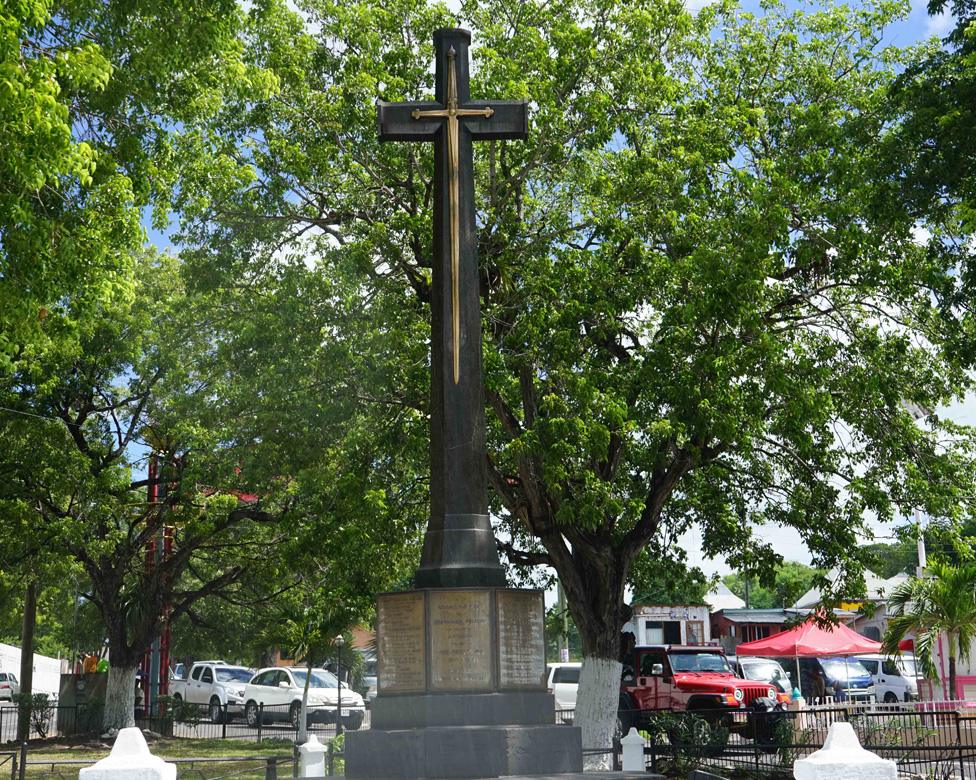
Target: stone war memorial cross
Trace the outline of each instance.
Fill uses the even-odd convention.
[[[473,142],[477,140],[514,140],[528,137],[527,101],[477,101],[470,98],[468,57],[471,34],[461,29],[441,29],[434,33],[436,68],[434,102],[378,103],[379,134],[383,141],[432,142],[434,146],[431,431],[431,513],[413,590],[379,595],[377,602],[378,695],[373,705],[370,730],[345,733],[346,776],[353,778],[486,778],[506,775],[565,774],[583,770],[579,728],[555,723],[554,701],[545,684],[544,603],[542,591],[507,588],[488,514],[481,342],[480,291],[474,197]]]
[[[438,30],[434,36],[437,55],[435,102],[379,103],[378,110],[380,138],[387,141],[433,142],[434,148],[434,266],[432,282],[431,513],[421,564],[415,579],[417,587],[505,585],[504,572],[499,563],[487,510],[479,280],[475,218],[472,141],[526,138],[528,115],[526,101],[470,101],[469,91],[468,52],[469,35],[463,30]]]

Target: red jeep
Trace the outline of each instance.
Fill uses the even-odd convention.
[[[618,729],[625,735],[632,726],[643,727],[651,713],[658,711],[701,711],[703,717],[712,722],[723,721],[734,731],[745,731],[748,719],[731,717],[738,712],[747,713],[749,706],[757,699],[766,698],[785,703],[789,703],[789,697],[768,684],[736,678],[720,648],[707,646],[655,645],[634,647],[633,657],[625,661],[622,675],[618,716]]]

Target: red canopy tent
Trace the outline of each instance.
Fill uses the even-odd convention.
[[[868,639],[842,624],[826,628],[821,627],[811,620],[795,627],[763,639],[739,644],[736,648],[736,655],[771,657],[832,657],[881,652],[881,643]]]
[[[760,640],[739,644],[736,648],[736,656],[791,657],[795,659],[797,677],[793,685],[800,686],[799,657],[826,657],[849,656],[858,654],[877,653],[881,652],[881,643],[867,638],[857,633],[843,624],[822,628],[813,619],[793,628]]]

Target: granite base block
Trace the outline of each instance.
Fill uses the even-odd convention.
[[[555,775],[582,772],[581,736],[578,727],[551,724],[532,726],[469,726],[390,730],[376,729],[346,733],[344,751],[346,777],[367,780],[449,779],[460,780],[536,774]]]
[[[371,714],[371,727],[390,730],[445,726],[552,725],[555,719],[553,694],[543,691],[463,694],[418,694],[378,696],[373,703]]]
[[[552,775],[553,774],[535,775],[505,776],[500,780],[668,780],[664,775],[645,772],[633,772],[609,771],[607,772],[593,772]],[[309,780],[330,780],[334,775],[328,777],[324,776],[306,779]],[[490,778],[479,778],[475,780],[495,780]]]

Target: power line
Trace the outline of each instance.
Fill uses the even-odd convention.
[[[64,421],[59,418],[41,415],[33,413],[1,406],[0,407],[0,411],[6,411],[11,413],[43,420],[61,423]]]

